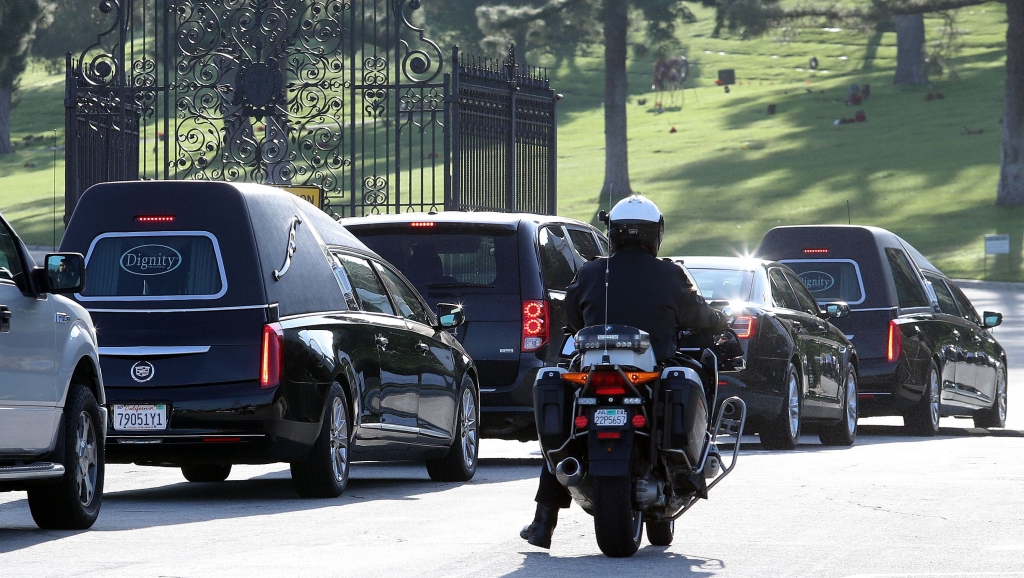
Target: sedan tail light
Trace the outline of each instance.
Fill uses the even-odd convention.
[[[283,328],[277,323],[264,324],[262,336],[260,361],[260,383],[262,389],[270,388],[279,385],[283,362]]]
[[[522,317],[522,351],[529,352],[538,350],[548,341],[549,333],[549,319],[547,303],[541,300],[527,300],[523,302]]]
[[[737,318],[731,323],[731,327],[740,339],[748,339],[753,336],[756,328],[756,318],[751,316],[742,316]]]
[[[889,325],[887,349],[887,361],[891,363],[896,361],[900,358],[902,345],[902,335],[899,324],[895,320],[891,320]]]

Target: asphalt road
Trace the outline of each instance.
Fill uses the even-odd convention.
[[[970,420],[944,419],[942,436],[932,439],[902,437],[898,418],[865,419],[856,447],[845,449],[823,448],[811,436],[794,452],[763,452],[751,437],[733,474],[677,523],[675,544],[667,548],[644,545],[634,558],[613,561],[602,556],[594,542],[592,519],[575,506],[562,514],[551,551],[535,548],[518,539],[518,529],[531,518],[539,462],[534,445],[483,440],[481,467],[472,483],[448,485],[431,482],[420,464],[355,464],[348,492],[336,500],[302,500],[294,494],[284,465],[236,467],[227,483],[191,485],[174,469],[109,465],[103,511],[91,532],[40,531],[33,525],[23,493],[0,494],[0,576],[520,576],[981,577],[1024,577],[1024,436],[1024,393],[1015,396],[1015,385],[1024,381],[1024,286],[964,285],[978,308],[1003,311],[1006,321],[996,332],[1010,358],[1009,431],[973,430]]]

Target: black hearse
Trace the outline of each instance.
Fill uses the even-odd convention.
[[[780,261],[794,270],[819,303],[842,301],[850,305],[850,316],[832,321],[854,343],[860,359],[860,415],[903,415],[908,429],[920,435],[935,435],[941,415],[972,416],[978,427],[1004,427],[1006,412],[1007,365],[1005,352],[989,330],[1003,321],[1000,313],[986,312],[980,317],[960,290],[910,244],[889,231],[874,227],[832,225],[828,226],[789,226],[772,228],[763,239],[755,256]]]
[[[227,478],[232,464],[289,462],[296,491],[308,497],[335,497],[345,489],[351,460],[424,459],[432,479],[455,481],[471,479],[476,469],[479,388],[472,360],[448,331],[464,322],[460,308],[442,304],[436,316],[405,278],[328,216],[298,197],[268,186],[197,181],[100,183],[83,194],[60,247],[85,254],[90,274],[86,288],[74,297],[91,312],[97,328],[110,412],[107,440],[107,461],[179,467],[190,481],[219,481]]]

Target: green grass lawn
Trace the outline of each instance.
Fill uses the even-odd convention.
[[[766,229],[782,224],[852,223],[882,226],[902,235],[951,276],[1021,281],[1022,209],[997,208],[994,203],[1000,160],[1000,128],[1005,70],[1005,7],[993,3],[961,11],[958,26],[966,30],[965,48],[953,64],[958,77],[947,74],[927,86],[908,88],[891,85],[895,62],[895,33],[865,34],[856,31],[804,29],[784,40],[774,37],[746,41],[735,38],[711,38],[712,12],[695,7],[700,22],[683,27],[685,52],[691,62],[691,86],[660,114],[654,110],[655,95],[650,92],[652,56],[632,58],[630,71],[629,140],[632,187],[656,200],[669,222],[664,254],[731,254],[754,250]],[[566,96],[559,104],[559,213],[591,221],[607,201],[598,198],[603,178],[602,47],[594,47],[589,53],[563,59],[541,58],[532,64],[550,65],[555,89]],[[48,244],[52,237],[52,139],[33,148],[0,158],[0,208],[30,243]],[[27,134],[52,136],[63,125],[62,78],[34,69],[23,81],[22,102],[12,118],[16,140]],[[1012,261],[988,259],[988,274],[983,274],[983,235],[991,233],[1009,233],[1016,254]],[[843,105],[851,83],[871,84],[872,96],[858,108]],[[738,82],[728,94],[714,84],[718,69],[735,68]],[[834,126],[834,120],[851,116],[863,109],[868,122]],[[62,204],[63,162],[57,158],[57,202]],[[936,38],[942,19],[927,18],[927,37]],[[818,71],[807,70],[811,55],[819,60]],[[942,92],[944,98],[925,101],[928,93]],[[769,103],[778,107],[775,116],[765,113]]]

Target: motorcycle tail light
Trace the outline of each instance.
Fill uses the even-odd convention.
[[[737,318],[731,323],[731,327],[735,332],[738,338],[743,339],[750,339],[754,334],[756,326],[756,318],[751,316],[742,316]]]
[[[548,340],[549,330],[549,320],[547,302],[540,300],[527,300],[523,302],[522,315],[522,351],[527,352],[535,351],[542,347]]]
[[[644,415],[640,414],[636,414],[631,420],[633,427],[639,429],[643,428],[647,425],[647,421]]]
[[[600,439],[618,439],[621,437],[621,433],[617,431],[611,431],[609,432],[598,432],[597,436],[599,440]]]
[[[891,363],[898,361],[901,354],[902,342],[902,334],[899,325],[895,320],[891,320],[889,325],[887,351],[887,361]]]
[[[270,388],[279,384],[282,367],[283,329],[279,323],[264,324],[261,344],[260,381],[261,388]]]
[[[622,375],[617,371],[592,372],[589,383],[596,395],[602,396],[606,395],[611,396],[626,394],[625,381]]]
[[[587,427],[589,423],[588,418],[584,415],[580,415],[575,418],[574,424],[577,429],[582,429]]]

